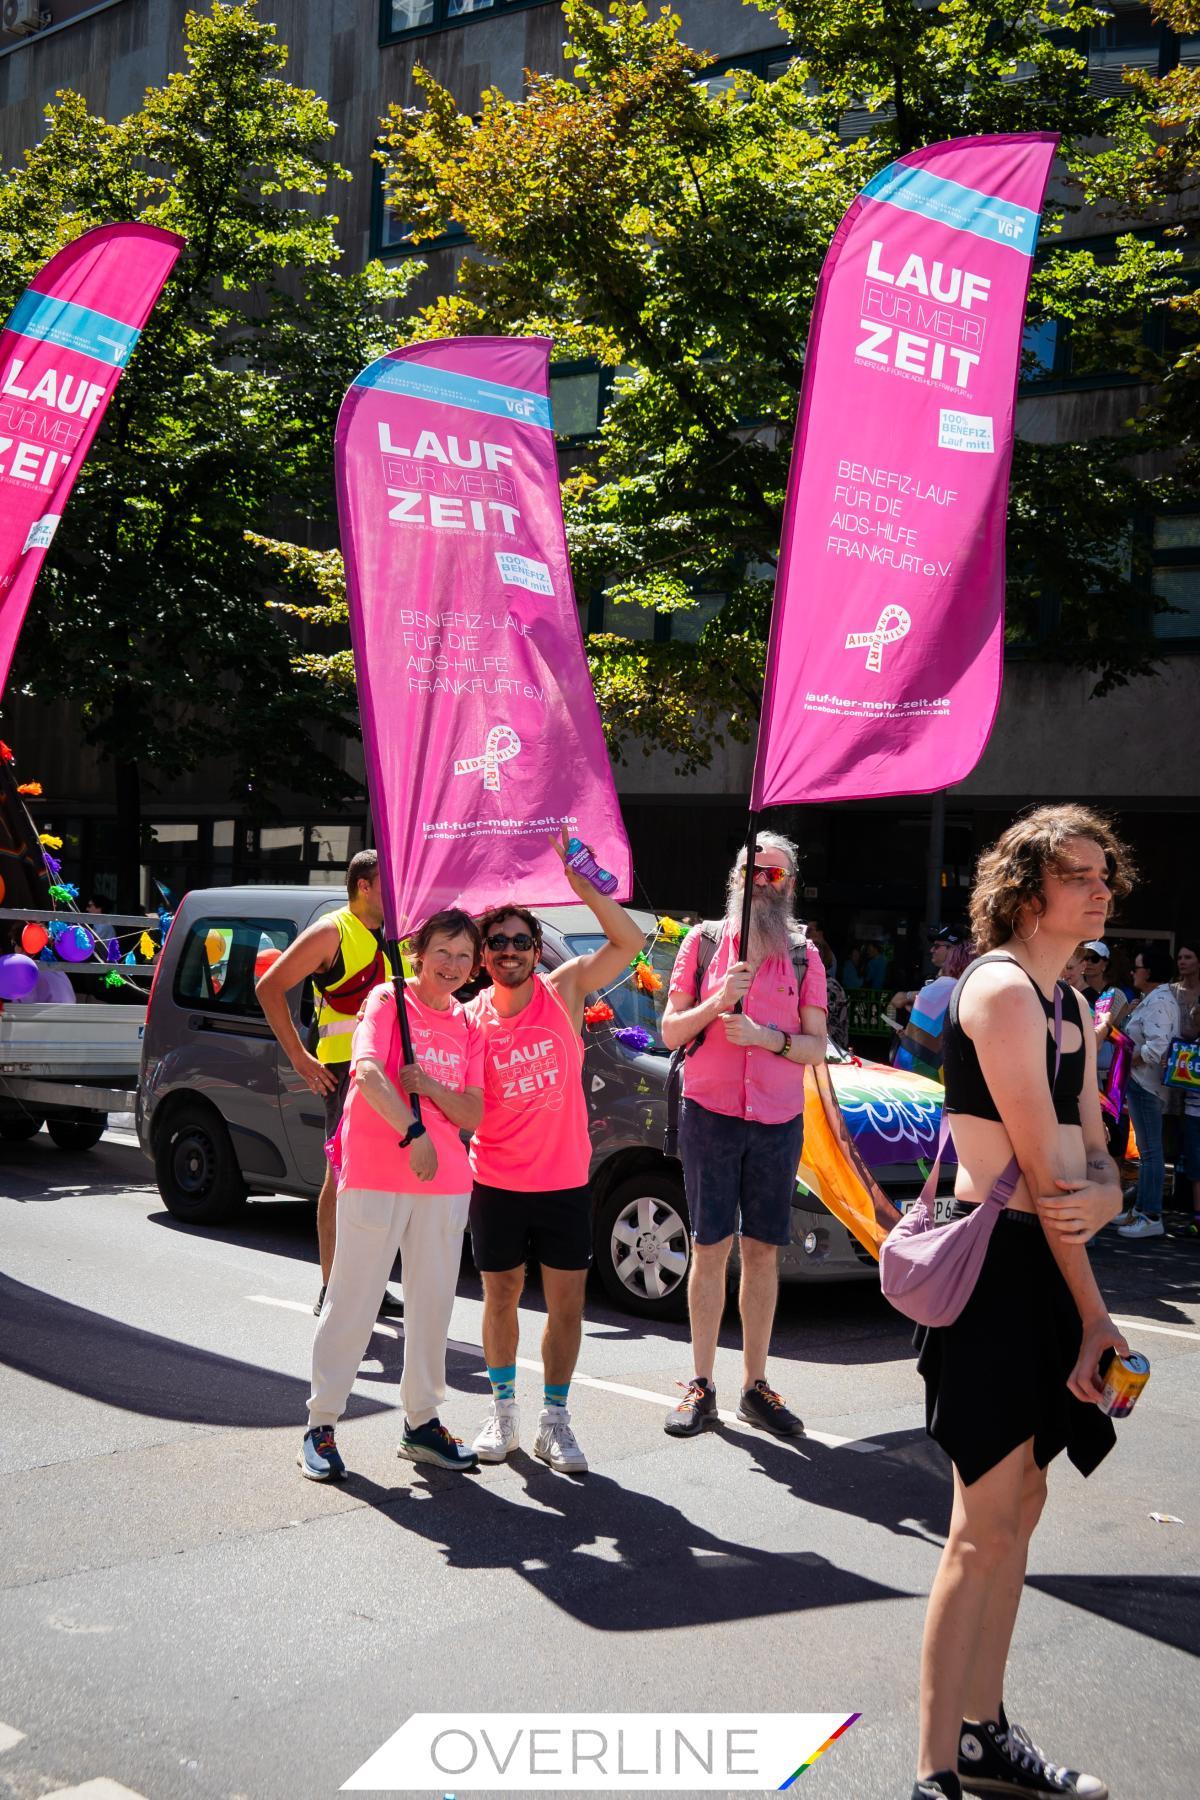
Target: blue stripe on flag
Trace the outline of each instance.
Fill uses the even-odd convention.
[[[6,323],[6,328],[25,336],[87,354],[111,367],[124,365],[140,334],[139,330],[86,306],[29,289],[18,300]]]
[[[548,398],[534,392],[483,381],[477,378],[406,361],[383,358],[371,365],[356,378],[354,385],[370,387],[486,414],[508,418],[548,430],[553,428]]]
[[[1036,245],[1040,215],[1036,212],[904,163],[893,163],[879,173],[862,189],[863,197],[887,203],[1018,251],[1023,255],[1032,258]]]

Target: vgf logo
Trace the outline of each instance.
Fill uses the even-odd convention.
[[[993,220],[1001,237],[1011,241],[1018,241],[1023,237],[1026,226],[1026,217],[1019,213],[1012,213],[989,209],[986,215]]]
[[[531,417],[535,408],[535,401],[532,397],[515,399],[503,397],[504,404],[509,414],[521,417]]]

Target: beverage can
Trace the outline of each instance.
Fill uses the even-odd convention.
[[[599,892],[608,895],[614,892],[618,884],[617,877],[599,865],[586,845],[578,837],[571,837],[568,842],[566,860],[567,865],[588,880]]]
[[[1103,1384],[1098,1402],[1099,1410],[1112,1418],[1123,1418],[1130,1414],[1149,1378],[1150,1364],[1144,1355],[1133,1353],[1123,1357],[1114,1352],[1108,1352],[1100,1367]]]

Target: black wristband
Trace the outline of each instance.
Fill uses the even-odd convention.
[[[404,1137],[399,1140],[399,1146],[406,1149],[415,1141],[426,1134],[427,1129],[424,1124],[414,1120]]]

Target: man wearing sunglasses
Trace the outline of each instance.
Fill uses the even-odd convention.
[[[760,832],[752,870],[754,889],[746,959],[737,960],[746,873],[743,848],[728,879],[726,917],[720,927],[700,925],[683,942],[673,970],[661,1031],[668,1048],[695,1044],[683,1064],[683,1103],[679,1142],[694,1247],[688,1292],[694,1372],[683,1399],[664,1421],[669,1436],[693,1437],[718,1420],[713,1370],[726,1293],[726,1271],[734,1233],[740,1231],[740,1311],[743,1333],[743,1376],[738,1418],[787,1439],[802,1435],[803,1424],[766,1381],[766,1367],[777,1296],[779,1247],[790,1242],[792,1201],[803,1139],[804,1066],[822,1061],[826,1052],[826,976],[821,957],[793,919],[797,853],[789,839]]]
[[[534,915],[519,905],[497,906],[479,919],[485,972],[492,982],[469,1009],[484,1039],[484,1111],[469,1152],[474,1182],[470,1206],[471,1249],[485,1289],[482,1338],[494,1403],[472,1446],[480,1461],[499,1464],[519,1445],[515,1395],[518,1313],[526,1262],[532,1256],[540,1263],[546,1322],[542,1338],[544,1394],[534,1453],[556,1471],[581,1475],[589,1467],[572,1429],[566,1401],[581,1341],[584,1292],[592,1238],[589,1188],[590,1143],[583,1085],[583,1011],[588,994],[615,981],[644,946],[644,934],[624,910],[569,866],[565,873],[576,895],[593,911],[608,942],[594,952],[566,961],[548,974],[540,973],[541,929]],[[567,835],[558,851],[565,864]]]

